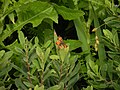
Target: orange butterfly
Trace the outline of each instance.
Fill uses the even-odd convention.
[[[62,37],[58,36],[56,44],[60,50],[62,47],[67,48],[67,46],[63,41]]]

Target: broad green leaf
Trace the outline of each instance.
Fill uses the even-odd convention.
[[[18,36],[20,43],[23,48],[25,48],[25,39],[24,35],[22,31],[18,31]]]
[[[17,15],[18,13],[18,18],[19,22],[26,23],[32,23],[33,25],[33,27],[35,27],[39,25],[44,18],[49,18],[56,22],[57,24],[58,20],[57,21],[58,17],[56,12],[52,5],[48,4],[50,3],[45,2],[35,1],[36,2],[32,2],[25,4],[20,7],[16,9]]]
[[[40,88],[37,84],[34,88],[34,90],[44,90],[44,86],[43,84]]]
[[[58,60],[59,58],[59,56],[57,55],[50,55],[50,59],[54,60]]]
[[[84,12],[80,10],[76,10],[68,8],[64,6],[62,6],[54,5],[54,6],[58,13],[59,14],[65,19],[68,20],[73,20],[78,18],[79,17],[84,15]]]
[[[0,42],[3,41],[15,31],[17,30],[21,30],[21,29],[25,24],[32,23],[33,25],[33,27],[35,27],[39,25],[42,21],[43,19],[48,18],[56,22],[57,24],[58,20],[58,15],[56,11],[52,5],[47,2],[35,1],[33,2],[28,2],[30,3],[23,4],[20,6],[16,8],[16,12],[18,17],[18,19],[16,23],[16,24],[7,25],[7,26],[6,30],[4,30],[0,38]]]
[[[70,51],[74,50],[82,46],[81,45],[82,43],[78,40],[66,40],[65,43],[69,43],[70,45],[69,44]]]
[[[0,52],[0,60],[5,53],[4,49],[3,51],[2,49]]]

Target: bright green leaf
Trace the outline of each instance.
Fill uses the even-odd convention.
[[[43,84],[40,88],[37,84],[34,88],[34,90],[44,90],[44,86]]]
[[[2,58],[2,57],[5,53],[4,49],[3,51],[2,49],[0,52],[0,58]]]
[[[20,43],[23,48],[25,48],[25,39],[24,35],[22,31],[18,31],[18,36]]]
[[[54,60],[58,60],[59,58],[59,56],[57,55],[52,55],[51,54],[50,59]]]

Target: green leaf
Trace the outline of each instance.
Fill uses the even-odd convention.
[[[93,90],[93,86],[87,86],[87,88],[83,88],[83,90]]]
[[[39,62],[35,59],[36,60],[32,60],[32,62],[36,69],[37,68],[39,71],[40,67]]]
[[[19,47],[15,47],[15,50],[16,54],[21,55],[25,55],[24,51]]]
[[[50,59],[54,60],[58,60],[59,58],[59,56],[57,55],[50,55]]]
[[[12,13],[8,15],[13,24],[15,24],[14,13]]]
[[[22,31],[18,31],[18,36],[20,43],[23,48],[25,48],[25,39],[24,35]]]
[[[35,44],[38,45],[39,41],[38,37],[35,37]]]
[[[2,49],[0,52],[0,60],[5,53],[4,49],[3,51]]]
[[[54,85],[56,86],[53,86],[47,89],[48,90],[60,90],[60,86],[58,85]]]
[[[98,65],[96,64],[95,66],[95,62],[94,62],[91,60],[89,60],[89,63],[90,67],[94,72],[94,73],[98,75]]]
[[[55,9],[57,10],[58,14],[62,15],[63,18],[67,20],[73,20],[78,18],[79,17],[84,15],[84,12],[80,10],[76,10],[68,8],[64,6],[62,6],[54,5]]]
[[[0,75],[0,77],[4,75],[8,74],[8,73],[12,68],[12,64],[10,64],[10,65],[2,69],[3,70],[0,69],[1,70]]]
[[[45,48],[48,48],[52,42],[51,40],[48,40],[44,45]]]
[[[7,25],[7,26],[6,30],[4,30],[0,38],[0,42],[2,41],[12,34],[14,31],[19,30],[26,24],[28,23],[32,23],[33,25],[33,27],[35,27],[39,25],[42,21],[43,19],[48,18],[56,22],[57,24],[58,20],[58,15],[53,6],[47,2],[35,1],[34,2],[30,2],[25,4],[20,5],[17,9],[16,7],[16,11],[18,18],[18,19],[16,23],[16,24]]]
[[[37,54],[42,61],[42,63],[45,57],[44,54],[42,50],[39,46],[37,46],[36,51]]]
[[[25,72],[19,67],[13,64],[12,63],[12,67],[20,72],[26,77],[29,75]]]
[[[34,88],[34,90],[44,90],[44,86],[43,84],[40,88],[37,84]]]
[[[44,64],[45,64],[49,56],[51,48],[50,50],[50,47],[48,48],[47,49],[45,52]]]
[[[69,80],[68,85],[67,85],[69,89],[73,87],[75,83],[79,80],[79,74],[76,74],[74,77]]]
[[[113,86],[115,90],[120,90],[120,85],[114,82],[113,81]]]
[[[69,43],[69,45],[70,51],[74,50],[82,46],[80,45],[82,44],[79,40],[66,40],[65,43]]]
[[[107,65],[108,69],[107,67],[108,70],[107,70],[110,80],[112,80],[113,76],[113,61],[111,60],[109,60],[107,64],[108,66]]]
[[[65,48],[59,49],[59,55],[62,62],[65,62],[63,61],[67,58],[65,57],[68,57],[69,53],[69,47]]]
[[[27,87],[34,88],[34,85],[32,83],[23,81],[23,82]]]
[[[20,78],[16,78],[15,80],[15,84],[17,87],[18,88],[25,90],[29,89],[22,83],[22,82]]]
[[[56,73],[54,69],[49,70],[45,75],[44,73],[44,80],[43,78],[44,81],[50,77],[50,75],[51,77],[53,73]]]
[[[105,36],[106,37],[111,40],[112,43],[113,41],[113,34],[107,29],[103,29],[103,32]]]

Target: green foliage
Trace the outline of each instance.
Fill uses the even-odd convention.
[[[118,6],[114,4],[113,0],[68,0],[26,0],[1,0],[0,3],[0,89],[7,90],[13,89],[24,90],[69,90],[94,90],[94,89],[98,90],[109,89],[120,90],[120,36],[119,38],[120,32],[120,16],[119,18],[120,11],[119,7],[120,1],[118,2]],[[54,23],[60,24],[58,22],[59,15],[63,17],[63,19],[72,22],[72,25],[64,29],[67,30],[71,33],[68,29],[71,28],[75,30],[77,34],[78,40],[71,39],[63,40],[59,40],[54,29]],[[74,51],[79,50],[77,53]],[[58,40],[60,43],[57,44]]]

